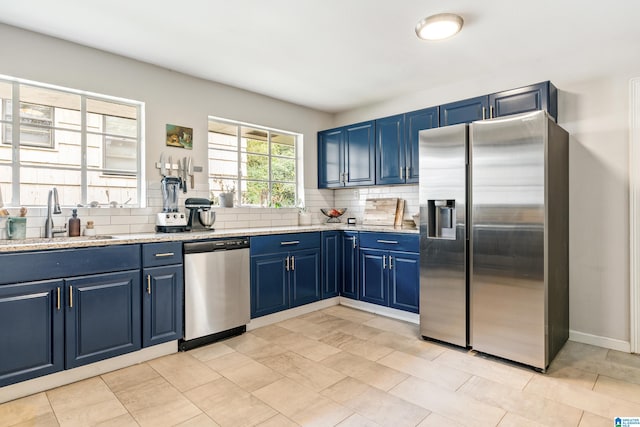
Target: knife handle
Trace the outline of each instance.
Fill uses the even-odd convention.
[[[191,189],[194,189],[195,185],[194,184],[194,176],[192,173],[190,176],[190,181]]]

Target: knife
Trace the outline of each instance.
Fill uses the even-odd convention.
[[[190,178],[190,181],[191,189],[194,189],[194,171],[192,159],[190,156],[188,159],[188,165],[187,170],[188,168],[188,174]]]
[[[186,156],[183,160],[182,158],[182,163],[179,163],[183,166],[180,169],[180,178],[182,181],[182,192],[185,193],[187,192],[187,159]]]
[[[187,194],[187,182],[188,166],[187,157],[185,157],[184,156],[182,166],[183,164],[182,172],[183,186],[183,192]]]
[[[165,158],[164,153],[161,153],[160,158],[160,168],[162,177],[165,177],[166,175],[166,171]]]

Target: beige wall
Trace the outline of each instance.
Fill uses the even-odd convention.
[[[620,349],[628,349],[630,337],[629,302],[629,202],[628,194],[629,79],[640,76],[640,57],[636,56],[630,64],[608,63],[606,69],[590,75],[583,68],[545,62],[543,67],[524,64],[509,70],[501,70],[494,75],[461,82],[454,86],[436,88],[412,94],[375,105],[337,115],[334,126],[376,118],[521,86],[550,79],[559,89],[559,124],[571,133],[569,166],[570,186],[570,325],[574,339]]]
[[[203,80],[137,61],[31,32],[0,24],[0,58],[0,74],[146,102],[146,159],[147,177],[152,180],[160,177],[153,164],[158,161],[160,152],[176,157],[190,155],[196,160],[195,164],[205,166],[207,153],[207,116],[211,115],[301,133],[304,139],[304,187],[317,187],[316,132],[331,125],[331,115],[235,88]],[[194,129],[194,151],[164,146],[166,123],[186,126]],[[196,174],[197,184],[206,185],[206,173]],[[177,54],[176,61],[197,61],[199,58],[182,58]]]

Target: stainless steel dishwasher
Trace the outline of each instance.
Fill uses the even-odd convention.
[[[246,325],[250,320],[250,289],[249,238],[231,238],[217,240],[185,243],[184,247],[185,293],[184,291],[185,307],[184,337],[179,343],[179,348],[183,351],[228,337],[241,334],[246,331]]]

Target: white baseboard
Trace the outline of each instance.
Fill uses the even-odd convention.
[[[270,325],[276,323],[298,316],[333,306],[334,306],[339,304],[339,297],[335,297],[322,300],[312,303],[271,314],[252,319],[247,326],[247,331]]]
[[[369,303],[344,297],[340,297],[340,305],[358,309],[372,313],[408,322],[415,324],[419,324],[419,314],[404,311],[392,308]]]
[[[615,350],[628,353],[632,352],[630,342],[606,337],[598,336],[586,333],[570,330],[569,333],[569,340],[577,342]]]
[[[149,347],[130,353],[76,368],[65,370],[0,388],[0,403],[6,402],[89,378],[150,360],[166,355],[178,352],[177,341],[169,342]]]

